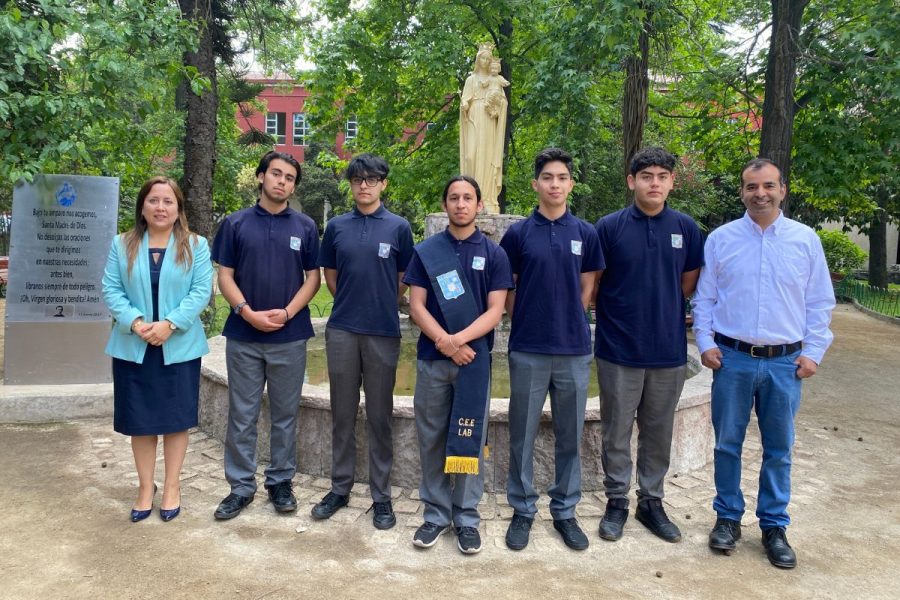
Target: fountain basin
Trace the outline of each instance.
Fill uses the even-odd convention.
[[[682,473],[705,466],[712,457],[713,433],[710,418],[710,399],[711,371],[700,366],[697,348],[689,344],[689,373],[697,373],[687,380],[676,411],[670,469],[670,473]],[[303,387],[297,434],[298,471],[317,477],[330,477],[331,459],[331,412],[328,386],[305,383]],[[224,442],[228,410],[227,371],[225,365],[225,339],[220,336],[209,340],[211,352],[203,361],[200,396],[200,428]],[[395,395],[393,417],[394,462],[391,483],[404,488],[418,488],[420,481],[419,458],[412,395]],[[503,491],[506,485],[509,456],[508,398],[493,398],[491,404],[488,440],[491,455],[484,461],[485,489],[492,492]],[[600,451],[601,443],[599,397],[588,398],[581,452],[583,490],[603,490]],[[535,448],[534,482],[539,490],[545,490],[553,480],[554,437],[548,400],[545,406]],[[368,466],[364,397],[363,393],[356,425],[357,455],[355,480],[367,482]],[[269,414],[268,399],[265,393],[259,421],[258,464],[265,464],[269,455]],[[419,331],[404,318],[403,337],[415,341]],[[313,319],[317,334],[322,338],[326,319]],[[325,349],[315,350],[311,342],[309,353],[321,352]],[[637,430],[636,426],[632,446],[636,448]],[[403,367],[415,369],[414,363]]]

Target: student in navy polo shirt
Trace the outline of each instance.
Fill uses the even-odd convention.
[[[479,448],[484,445],[489,407],[490,351],[493,346],[494,329],[502,317],[507,291],[514,286],[508,259],[503,249],[483,235],[475,224],[476,215],[484,209],[478,182],[469,176],[459,175],[450,179],[444,189],[442,203],[449,220],[449,227],[438,236],[447,236],[446,252],[455,257],[470,288],[474,302],[473,320],[463,329],[452,334],[439,302],[418,246],[403,280],[410,286],[410,315],[422,331],[418,341],[416,386],[414,404],[422,471],[420,494],[424,506],[424,522],[415,533],[412,544],[425,548],[432,547],[451,524],[455,526],[458,549],[465,554],[478,553],[482,546],[479,531],[480,517],[477,507],[483,495],[484,481],[482,468],[475,474],[445,474],[448,429],[458,430],[451,422],[451,413],[458,399],[456,393],[460,375],[472,362],[475,352],[471,345],[485,337],[486,367],[475,374],[486,393],[483,398],[467,399],[480,409],[481,422]]]
[[[267,386],[271,414],[270,465],[265,472],[265,487],[277,512],[293,512],[297,506],[292,490],[292,479],[296,471],[296,422],[306,362],[306,341],[313,336],[308,304],[320,287],[320,274],[317,266],[318,234],[315,224],[309,217],[290,208],[288,202],[301,175],[299,163],[287,153],[269,152],[262,158],[255,173],[260,186],[257,205],[232,213],[222,222],[213,244],[212,259],[219,264],[218,286],[233,309],[224,326],[229,389],[229,413],[224,456],[225,475],[232,491],[220,504],[214,514],[216,519],[231,519],[253,500],[256,489],[257,424],[262,402],[263,388]]]
[[[392,428],[393,391],[400,348],[398,304],[401,279],[413,252],[413,240],[409,222],[385,209],[380,198],[387,185],[388,165],[381,157],[366,153],[352,159],[346,171],[355,203],[354,209],[329,221],[323,238],[319,256],[319,265],[324,268],[325,281],[334,298],[333,309],[326,328],[326,346],[332,415],[332,449],[331,490],[311,511],[315,519],[327,519],[348,503],[354,480],[356,453],[355,425],[360,399],[360,383],[364,387],[369,453],[369,482],[373,503],[373,525],[379,529],[389,529],[397,523],[391,504]]]
[[[600,219],[596,226],[607,267],[600,276],[596,299],[595,353],[600,387],[602,446],[601,451],[607,506],[599,527],[600,538],[612,541],[620,539],[627,519],[632,470],[631,442],[635,413],[639,430],[637,458],[638,506],[634,516],[652,532],[668,542],[679,542],[682,536],[677,526],[669,520],[662,506],[664,478],[668,470],[675,409],[684,385],[687,359],[685,313],[685,299],[693,294],[703,261],[703,248],[700,230],[691,217],[667,207],[666,200],[674,185],[675,156],[661,148],[644,148],[631,159],[627,184],[634,193],[634,204]]]
[[[577,550],[587,549],[589,542],[575,519],[575,508],[581,497],[581,469],[579,452],[584,421],[591,355],[591,335],[586,312],[599,270],[605,267],[595,228],[568,212],[567,199],[573,187],[571,155],[561,149],[551,148],[540,152],[535,160],[535,178],[531,184],[538,196],[539,204],[530,217],[513,224],[501,240],[501,245],[508,255],[517,286],[507,299],[507,308],[512,320],[509,342],[510,392],[509,419],[510,441],[510,460],[507,496],[515,512],[506,535],[506,545],[513,550],[523,549],[528,543],[530,529],[537,511],[536,503],[538,495],[533,482],[534,444],[545,399],[549,390],[555,437],[555,481],[549,490],[551,516],[566,545]]]

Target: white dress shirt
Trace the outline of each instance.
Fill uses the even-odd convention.
[[[714,332],[755,345],[787,344],[802,341],[802,354],[819,364],[834,338],[829,326],[835,302],[833,289],[820,240],[812,229],[781,214],[764,232],[745,212],[743,217],[720,227],[710,234],[705,245],[705,266],[701,273],[693,301],[694,330],[698,347],[701,353],[716,346]]]

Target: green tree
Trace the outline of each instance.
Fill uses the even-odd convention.
[[[799,212],[814,215],[815,219],[843,220],[846,225],[855,225],[870,237],[869,282],[875,287],[887,287],[886,227],[888,223],[900,221],[900,200],[897,193],[900,177],[898,154],[900,147],[900,54],[896,43],[900,36],[900,22],[884,17],[897,9],[890,0],[866,0],[855,4],[856,9],[851,15],[834,7],[814,7],[808,40],[808,53],[798,103],[803,109],[798,115],[795,152],[797,189],[805,202]]]
[[[142,122],[159,109],[165,94],[160,94],[179,65],[173,58],[189,43],[189,32],[179,20],[177,11],[164,1],[124,0],[116,2],[85,0],[14,0],[5,3],[0,11],[0,148],[0,179],[10,182],[31,178],[36,172],[68,166],[85,169],[101,167],[106,155],[87,145],[84,138],[104,126],[109,134],[116,131],[130,139],[129,126],[139,129]]]

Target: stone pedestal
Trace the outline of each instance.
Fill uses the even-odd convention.
[[[481,214],[476,219],[476,224],[482,232],[490,239],[499,243],[502,237],[509,228],[512,223],[524,219],[524,217],[519,215],[499,214]],[[443,213],[433,213],[426,216],[425,227],[425,238],[429,237],[444,230],[448,226],[449,222],[447,215]]]

